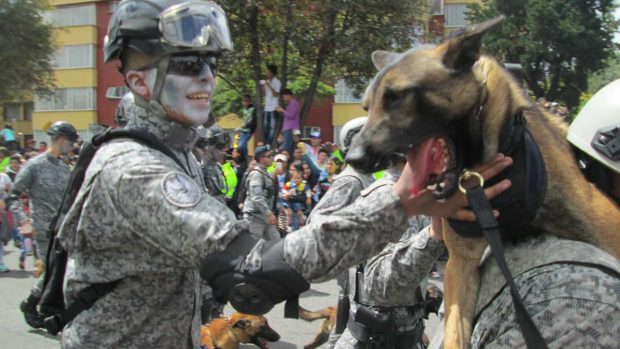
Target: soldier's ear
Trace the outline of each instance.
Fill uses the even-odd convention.
[[[465,71],[470,69],[479,58],[482,38],[487,32],[497,26],[506,17],[500,16],[485,22],[471,26],[465,30],[460,32],[452,38],[440,45],[437,50],[444,50],[443,60],[443,64],[450,69],[458,71]]]
[[[140,96],[144,99],[148,101],[151,99],[151,92],[153,87],[151,81],[149,74],[150,71],[129,70],[125,75],[125,80],[128,86],[132,91],[134,93]]]

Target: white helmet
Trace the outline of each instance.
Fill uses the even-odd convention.
[[[367,115],[363,117],[359,117],[351,120],[345,123],[341,128],[340,133],[338,145],[341,150],[345,152],[347,151],[352,142],[353,137],[357,134],[366,123],[368,118]]]
[[[577,116],[570,126],[566,139],[576,147],[615,172],[620,174],[620,78],[605,86],[594,95],[586,104]]]

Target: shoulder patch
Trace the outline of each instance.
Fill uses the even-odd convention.
[[[186,174],[178,172],[172,172],[163,177],[161,187],[163,194],[167,201],[178,207],[191,207],[196,205],[201,200],[202,192],[198,185]]]

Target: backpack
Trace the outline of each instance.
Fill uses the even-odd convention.
[[[161,152],[171,158],[182,168],[187,172],[182,163],[171,150],[168,146],[151,134],[145,131],[129,129],[110,129],[102,134],[94,136],[91,141],[85,143],[80,151],[78,160],[72,172],[68,186],[65,191],[61,205],[56,214],[51,221],[47,231],[50,241],[45,266],[43,293],[39,304],[41,313],[46,316],[44,325],[48,333],[55,335],[63,329],[65,325],[74,319],[79,313],[90,308],[95,302],[113,289],[121,280],[108,283],[93,284],[78,293],[76,301],[68,306],[64,304],[64,294],[63,285],[68,255],[57,237],[58,232],[64,217],[72,206],[78,194],[85,177],[86,171],[97,150],[104,144],[114,139],[127,138],[141,143]]]

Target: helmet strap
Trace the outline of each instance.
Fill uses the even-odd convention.
[[[155,82],[153,90],[153,94],[151,100],[148,104],[148,110],[153,114],[157,116],[162,118],[166,117],[166,112],[160,101],[161,95],[170,60],[170,56],[164,55],[159,61],[157,68],[157,73]]]

